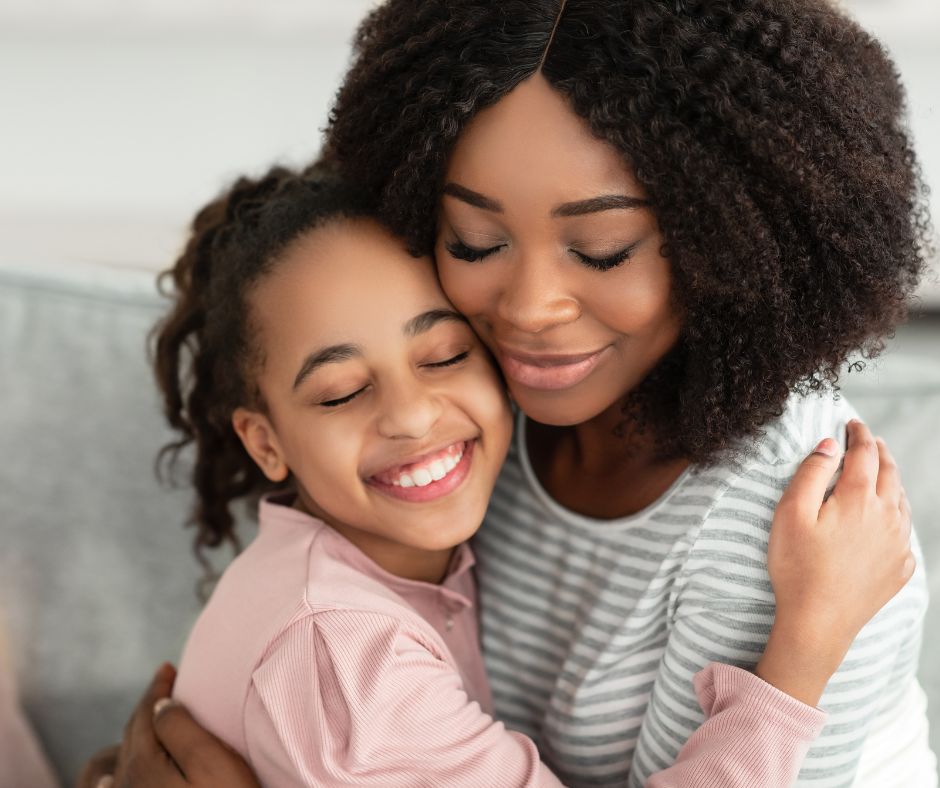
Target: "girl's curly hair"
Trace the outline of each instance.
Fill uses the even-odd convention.
[[[685,325],[677,347],[631,398],[642,424],[652,428],[662,453],[706,464],[780,413],[791,390],[806,392],[837,384],[839,369],[854,350],[873,356],[900,319],[928,254],[929,229],[925,193],[904,121],[905,95],[894,66],[879,43],[825,0],[448,0],[388,0],[368,16],[357,33],[353,65],[337,97],[328,128],[326,152],[352,179],[380,195],[382,215],[419,253],[432,251],[440,190],[449,152],[469,121],[539,71],[599,138],[616,147],[644,186],[659,223],[674,276],[674,299]]]
[[[195,460],[191,478],[198,497],[190,521],[196,528],[194,547],[198,559],[209,570],[203,549],[227,542],[239,549],[230,506],[234,500],[282,487],[269,482],[245,450],[230,421],[236,407],[265,408],[255,377],[264,360],[249,302],[253,287],[271,272],[293,242],[327,222],[342,218],[375,216],[370,200],[324,169],[315,166],[300,174],[277,166],[258,179],[240,177],[229,190],[200,210],[193,221],[189,240],[173,267],[160,275],[161,289],[173,299],[169,314],[156,325],[150,337],[153,365],[167,421],[181,436],[162,450],[160,456],[172,468],[182,448],[194,443]]]

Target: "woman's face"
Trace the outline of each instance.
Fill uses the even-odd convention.
[[[660,252],[662,241],[655,217],[645,204],[645,194],[615,149],[592,135],[586,123],[572,112],[565,99],[537,74],[473,119],[455,145],[446,170],[436,249],[439,276],[447,296],[467,317],[499,361],[514,401],[535,421],[555,425],[575,425],[590,420],[622,402],[675,343],[681,322],[672,303],[670,266]]]

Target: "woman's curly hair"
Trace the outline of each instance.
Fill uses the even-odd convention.
[[[194,546],[197,558],[209,570],[204,550],[228,542],[238,549],[231,502],[285,486],[269,482],[244,448],[230,421],[234,410],[242,406],[263,410],[265,406],[255,378],[265,359],[257,339],[257,324],[249,300],[254,287],[270,273],[295,241],[330,220],[375,216],[371,200],[325,169],[315,166],[301,173],[277,166],[259,178],[239,178],[228,191],[201,209],[194,218],[188,243],[174,265],[160,276],[161,289],[173,299],[170,311],[155,327],[150,337],[153,365],[166,419],[180,437],[162,449],[160,456],[172,468],[183,448],[194,443],[195,456],[191,480],[198,496],[189,522],[196,527]]]
[[[353,65],[339,93],[327,131],[326,152],[352,179],[380,195],[382,215],[419,253],[432,251],[440,190],[450,150],[473,117],[539,71],[599,138],[616,147],[645,188],[661,229],[674,278],[674,299],[685,326],[676,347],[632,397],[638,419],[653,430],[662,454],[707,464],[780,413],[791,390],[806,392],[837,384],[839,370],[854,350],[870,356],[882,350],[883,339],[902,318],[928,252],[929,230],[925,194],[904,120],[905,95],[894,66],[879,43],[825,0],[458,0],[388,0],[368,16],[357,33]]]

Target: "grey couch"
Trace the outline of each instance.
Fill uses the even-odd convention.
[[[195,589],[202,572],[190,553],[191,534],[181,527],[190,500],[187,491],[162,488],[154,477],[154,456],[167,437],[145,356],[145,336],[164,308],[154,291],[152,273],[86,266],[40,267],[0,267],[0,433],[4,457],[0,474],[0,630],[5,627],[25,709],[62,780],[73,781],[83,760],[97,748],[118,738],[127,715],[153,668],[164,659],[176,660],[186,634],[200,607]],[[877,369],[847,379],[846,392],[863,415],[888,439],[901,465],[926,553],[934,599],[940,585],[940,363],[901,353],[887,356]],[[940,753],[940,612],[930,610],[920,674],[932,706],[932,745]]]

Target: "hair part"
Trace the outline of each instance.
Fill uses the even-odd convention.
[[[631,396],[624,413],[651,428],[661,455],[706,464],[761,432],[761,427],[781,412],[790,393],[836,387],[841,367],[852,352],[875,355],[901,319],[931,247],[926,195],[905,122],[905,96],[895,67],[879,43],[826,0],[567,0],[562,13],[559,0],[388,0],[367,16],[356,37],[354,62],[337,97],[327,132],[327,151],[346,174],[379,195],[383,217],[420,254],[433,250],[439,197],[450,151],[471,120],[537,71],[560,93],[597,138],[616,148],[644,187],[662,233],[684,329],[675,350]]]
[[[180,437],[163,447],[158,457],[158,469],[173,472],[183,448],[193,445],[195,455],[191,478],[197,498],[188,523],[195,527],[194,550],[198,560],[209,571],[205,550],[227,543],[240,550],[231,509],[232,502],[286,486],[269,482],[245,449],[230,422],[237,407],[265,409],[256,378],[264,360],[249,299],[254,287],[272,271],[294,243],[327,223],[343,219],[375,216],[373,202],[324,167],[314,166],[300,173],[277,166],[259,178],[239,178],[227,191],[200,210],[192,222],[189,238],[179,259],[158,278],[161,291],[172,299],[170,311],[154,328],[149,339],[153,366],[167,421]]]

